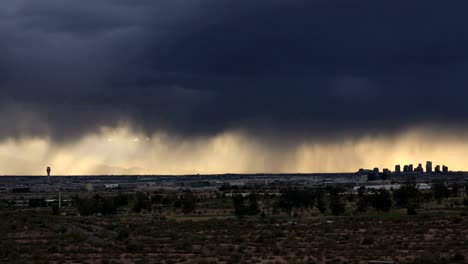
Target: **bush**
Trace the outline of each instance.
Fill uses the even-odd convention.
[[[140,243],[135,241],[131,241],[126,244],[126,250],[132,252],[140,251],[145,247]]]
[[[366,237],[366,239],[365,237],[361,243],[363,245],[372,245],[374,242],[374,238],[370,237]]]
[[[412,207],[408,207],[407,210],[407,215],[417,215],[417,213],[416,209]]]
[[[15,241],[10,240],[6,240],[1,242],[0,243],[0,259],[5,260],[10,260],[14,259],[17,255],[18,254],[17,250],[17,246],[15,242]]]
[[[129,237],[129,233],[128,230],[124,229],[120,229],[117,234],[117,240],[121,240],[121,241],[125,240]]]
[[[455,254],[452,259],[453,261],[457,261],[458,263],[458,261],[463,262],[465,260],[465,256],[459,252]]]
[[[391,193],[387,190],[383,189],[381,189],[374,191],[374,195],[370,196],[371,200],[371,205],[378,211],[389,211],[392,205]]]

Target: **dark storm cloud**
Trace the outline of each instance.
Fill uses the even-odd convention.
[[[97,129],[102,125],[115,126],[123,122],[148,132],[165,131],[182,136],[207,135],[231,129],[240,129],[256,133],[290,133],[302,136],[364,132],[389,133],[405,127],[421,123],[461,123],[468,118],[468,109],[464,105],[468,82],[468,22],[465,18],[468,5],[461,1],[445,3],[438,1],[298,1],[261,0],[257,1],[206,0],[140,1],[110,1],[7,0],[0,3],[0,100],[3,105],[2,128],[7,121],[9,129],[1,129],[0,136],[31,135],[49,135],[58,139],[69,139]]]

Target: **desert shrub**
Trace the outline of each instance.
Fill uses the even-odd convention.
[[[0,242],[0,259],[5,260],[9,260],[13,259],[18,255],[18,251],[17,246],[15,241],[11,240],[5,240]]]
[[[126,250],[131,251],[129,252],[134,252],[141,251],[144,247],[145,246],[141,243],[136,241],[128,241],[130,242],[126,243]]]
[[[181,201],[180,200],[181,204],[182,210],[185,215],[187,215],[195,211],[196,206],[196,202],[192,192],[185,192]]]
[[[378,189],[380,190],[375,190],[373,195],[371,197],[370,195],[371,203],[372,207],[373,207],[378,211],[389,211],[392,205],[391,193],[387,190],[383,189]]]
[[[102,202],[101,210],[100,210],[103,215],[113,215],[116,213],[117,209],[116,203],[115,203],[114,199],[110,198],[106,198],[108,199],[104,199]]]
[[[58,204],[53,204],[51,208],[52,208],[52,214],[55,215],[59,215],[59,209]]]
[[[374,238],[372,237],[366,237],[362,240],[361,244],[364,245],[372,245],[374,242]]]
[[[329,190],[330,194],[330,198],[329,207],[333,215],[337,216],[341,215],[345,213],[345,204],[339,193],[341,191],[337,188],[333,188]]]
[[[453,262],[454,261],[458,262],[462,262],[465,260],[465,256],[462,253],[458,252],[452,257]]]
[[[230,257],[228,262],[231,263],[240,263],[242,259],[242,255],[238,253],[233,253]]]
[[[88,236],[88,235],[83,232],[79,230],[73,230],[70,235],[70,238],[75,242],[83,242],[87,240]]]
[[[117,231],[117,240],[118,240],[122,241],[127,239],[129,236],[129,231],[126,229],[122,228]]]
[[[431,187],[431,191],[435,199],[439,200],[439,201],[444,198],[448,198],[449,197],[451,192],[444,182],[434,182]]]
[[[133,202],[132,209],[134,212],[139,213],[144,209],[147,210],[151,210],[152,205],[151,202],[151,201],[147,195],[143,193],[137,193],[134,198]]]
[[[59,246],[55,244],[52,244],[47,247],[47,251],[51,253],[55,253],[60,251],[60,247]]]
[[[417,215],[417,212],[415,208],[413,207],[408,207],[407,210],[407,215]]]
[[[193,247],[192,240],[189,238],[185,238],[181,240],[180,241],[176,246],[177,249],[182,250],[185,252],[191,252]]]

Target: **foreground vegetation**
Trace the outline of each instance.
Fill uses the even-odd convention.
[[[365,263],[369,260],[392,260],[401,263],[462,263],[468,261],[468,226],[466,186],[448,186],[443,183],[435,183],[429,191],[419,191],[411,181],[397,190],[371,190],[359,189],[356,194],[343,187],[285,188],[276,194],[257,190],[230,190],[203,195],[186,191],[179,193],[91,193],[73,197],[72,202],[68,207],[59,209],[55,206],[42,208],[1,208],[0,213],[0,231],[3,238],[0,243],[0,262],[20,263]]]
[[[449,211],[424,212],[416,216],[407,216],[405,212],[367,214],[363,216],[288,218],[289,217],[247,217],[242,220],[234,219],[214,219],[195,221],[190,217],[183,216],[159,220],[149,216],[140,215],[100,217],[52,216],[47,211],[37,210],[2,212],[0,226],[4,238],[0,245],[0,257],[4,262],[35,263],[217,263],[362,263],[371,259],[387,259],[396,260],[402,263],[440,263],[463,262],[467,256],[468,240],[468,217]]]

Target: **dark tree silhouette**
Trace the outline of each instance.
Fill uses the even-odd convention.
[[[371,198],[371,204],[373,208],[374,208],[378,211],[388,211],[391,209],[392,205],[392,200],[390,191],[384,189],[380,189],[378,190],[374,190],[372,195],[370,196]]]
[[[257,215],[259,212],[259,208],[257,195],[254,193],[250,193],[247,197],[247,198],[249,202],[248,210],[247,214],[250,215]]]
[[[278,207],[287,212],[289,216],[291,216],[293,208],[297,205],[296,191],[292,189],[288,189],[284,191],[283,192],[278,203]]]
[[[195,197],[194,197],[192,192],[185,192],[181,201],[182,211],[185,214],[183,215],[187,215],[195,211],[196,205]]]
[[[370,198],[365,187],[361,186],[358,190],[358,199],[356,203],[356,211],[361,212],[366,212],[368,208],[370,205]]]
[[[316,206],[321,213],[323,214],[325,213],[327,208],[325,198],[325,193],[324,189],[320,188],[318,188],[315,190],[315,194]]]
[[[435,182],[437,183],[433,183],[431,187],[431,190],[434,196],[434,198],[440,201],[444,198],[448,198],[450,195],[450,191],[444,182]]]
[[[134,198],[133,203],[132,210],[137,213],[140,213],[143,209],[147,210],[151,210],[152,204],[151,206],[151,202],[148,196],[144,193],[138,192],[140,193],[136,193]]]
[[[237,217],[241,218],[246,214],[246,210],[244,202],[244,198],[241,194],[237,194],[232,197],[234,209],[234,212]]]
[[[423,197],[419,190],[418,191],[417,185],[415,179],[412,178],[407,180],[405,184],[400,187],[399,189],[393,190],[393,198],[396,206],[402,208],[407,208],[407,214],[416,214],[416,210],[419,206]]]
[[[329,207],[333,215],[338,216],[344,214],[345,210],[345,203],[341,197],[340,198],[340,193],[341,189],[334,187],[330,188],[328,190],[330,194],[330,198]]]

